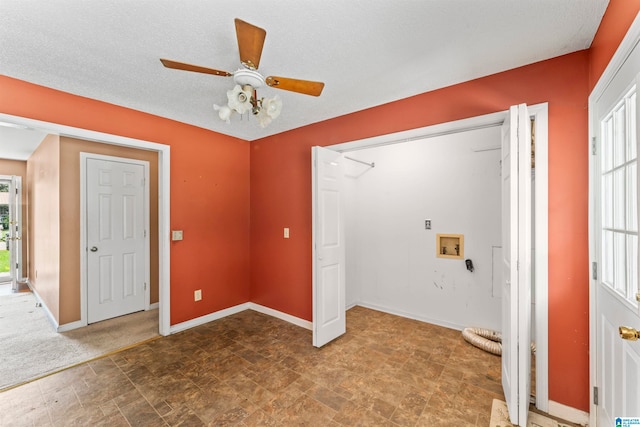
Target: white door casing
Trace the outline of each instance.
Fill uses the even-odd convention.
[[[0,180],[8,184],[9,222],[8,236],[6,242],[9,253],[9,262],[10,266],[9,277],[13,290],[18,290],[17,281],[21,280],[22,262],[22,234],[21,187],[21,176],[0,176]]]
[[[146,309],[148,302],[148,275],[149,267],[148,244],[148,201],[147,180],[148,167],[147,162],[112,158],[86,158],[86,205],[87,296],[87,316],[88,324]]]
[[[530,348],[531,324],[531,166],[531,151],[530,120],[526,105],[522,104],[518,106],[512,106],[502,128],[502,174],[502,245],[503,249],[502,292],[502,382],[511,422],[516,425],[526,425],[529,404],[531,364]]]
[[[312,147],[312,231],[313,261],[312,271],[313,317],[313,346],[320,347],[346,332],[345,293],[345,247],[342,192],[342,169],[341,164],[342,154],[322,147]]]
[[[596,426],[616,425],[615,419],[619,417],[638,417],[640,413],[640,342],[621,339],[619,327],[623,326],[640,329],[640,318],[638,264],[638,204],[640,199],[638,180],[638,134],[637,127],[640,123],[637,90],[640,85],[640,20],[638,16],[590,96],[589,103],[592,144],[590,159],[590,257],[592,262],[590,342],[592,398],[589,424]]]

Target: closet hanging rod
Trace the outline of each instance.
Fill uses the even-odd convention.
[[[372,168],[376,167],[375,166],[375,162],[367,162],[357,159],[346,156],[344,156],[346,159],[369,166]]]

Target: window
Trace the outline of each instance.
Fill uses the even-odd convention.
[[[624,299],[637,307],[636,295],[638,291],[638,208],[636,118],[636,88],[634,85],[601,122],[601,195],[602,271],[602,282]]]

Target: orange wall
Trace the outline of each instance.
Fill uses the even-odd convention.
[[[22,268],[21,275],[26,277],[28,260],[27,256],[28,240],[28,223],[27,186],[27,165],[26,161],[0,159],[0,175],[19,176],[22,178],[22,193],[21,197],[22,211]]]
[[[588,126],[587,105],[588,83],[588,51],[576,53],[438,90],[252,142],[251,147],[251,267],[252,301],[308,320],[312,319],[311,272],[311,170],[310,147],[314,145],[328,145],[506,110],[511,105],[525,102],[531,104],[549,102],[549,309],[551,322],[550,335],[550,399],[588,412],[589,389],[588,360],[588,203]],[[282,238],[282,227],[290,227],[291,239]]]
[[[640,10],[640,0],[610,0],[605,14],[601,22],[597,33],[592,42],[590,50],[590,91],[592,90],[605,69],[636,16]]]
[[[171,146],[171,228],[184,230],[184,241],[171,243],[171,323],[175,324],[249,301],[249,146],[248,142],[152,115],[106,103],[77,96],[0,75],[0,112],[8,114],[165,144]],[[193,302],[193,291],[202,288],[203,301]]]

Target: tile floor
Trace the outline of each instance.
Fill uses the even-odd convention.
[[[504,399],[500,383],[500,358],[468,345],[456,331],[355,306],[347,314],[347,334],[319,350],[311,346],[311,332],[271,317],[250,310],[75,367],[0,394],[0,425],[15,426],[130,426],[223,426],[489,426],[492,398]]]

